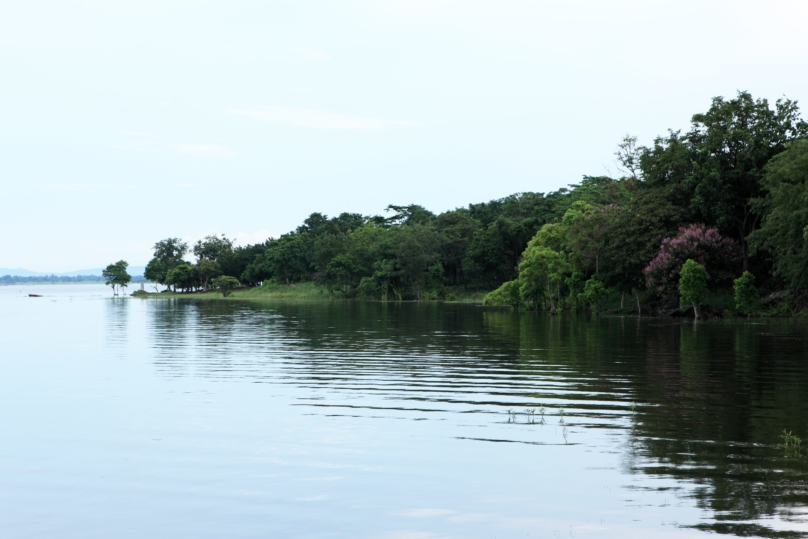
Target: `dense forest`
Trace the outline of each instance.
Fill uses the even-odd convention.
[[[415,204],[387,206],[385,215],[367,216],[348,212],[332,217],[313,212],[296,230],[260,244],[236,247],[226,236],[208,236],[191,247],[196,263],[185,262],[190,246],[174,237],[158,242],[145,278],[185,291],[209,289],[225,275],[241,285],[271,287],[302,282],[316,282],[336,294],[366,299],[399,300],[450,297],[459,291],[494,290],[485,301],[554,310],[576,308],[587,302],[597,305],[603,297],[621,298],[621,308],[643,309],[642,303],[658,310],[679,304],[680,271],[688,260],[700,267],[711,291],[730,291],[743,273],[747,289],[766,292],[788,289],[798,294],[808,288],[808,123],[802,120],[796,102],[783,98],[773,104],[740,91],[734,99],[714,98],[708,111],[694,115],[688,132],[670,130],[645,147],[628,135],[618,144],[615,156],[623,177],[585,176],[579,184],[548,193],[526,192],[437,214]]]

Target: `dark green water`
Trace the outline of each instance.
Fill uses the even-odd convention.
[[[781,437],[784,429],[808,439],[808,325],[794,321],[740,321],[699,323],[658,318],[549,316],[464,305],[353,303],[276,304],[252,302],[109,299],[100,287],[43,287],[45,298],[22,297],[32,290],[0,289],[0,375],[3,412],[0,418],[0,528],[17,537],[361,537],[416,539],[446,537],[685,537],[717,533],[770,537],[808,537],[808,451],[786,450]]]

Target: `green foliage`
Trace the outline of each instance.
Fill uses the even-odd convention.
[[[695,317],[699,319],[699,307],[704,301],[708,292],[707,283],[709,276],[705,268],[701,264],[689,258],[682,267],[680,273],[679,285],[680,303],[682,307],[693,305]]]
[[[581,202],[577,202],[564,214],[563,223],[568,224],[568,246],[578,267],[591,270],[595,275],[600,275],[600,267],[606,251],[611,230],[620,213],[620,207],[615,205],[597,207]]]
[[[790,144],[787,150],[774,158],[768,165],[764,184],[770,191],[763,204],[763,209],[766,213],[761,228],[749,237],[755,251],[770,251],[774,257],[775,275],[784,279],[789,286],[802,289],[808,288],[808,140],[799,140]]]
[[[787,456],[799,456],[802,452],[802,439],[791,431],[784,429],[782,434],[780,437],[783,441],[783,446]]]
[[[628,134],[619,144],[616,155],[624,177],[584,176],[580,183],[548,193],[520,193],[436,215],[422,206],[389,204],[384,215],[366,216],[344,212],[335,217],[313,212],[293,231],[260,244],[237,247],[226,236],[210,235],[193,245],[198,264],[189,266],[183,259],[189,248],[176,237],[158,242],[145,274],[149,279],[185,290],[208,289],[212,280],[226,275],[239,280],[244,286],[314,283],[327,293],[378,300],[428,299],[458,294],[466,297],[496,288],[487,301],[529,305],[554,311],[589,304],[598,312],[607,291],[618,291],[622,309],[626,294],[633,294],[638,308],[646,286],[646,269],[662,272],[668,293],[648,305],[667,310],[675,297],[680,264],[688,257],[709,265],[716,291],[729,297],[722,275],[736,276],[749,267],[762,281],[760,286],[773,289],[785,283],[795,288],[808,288],[808,143],[808,125],[799,118],[796,103],[783,99],[771,105],[742,91],[733,99],[715,98],[706,112],[694,115],[688,132],[670,131],[645,148]],[[718,228],[744,249],[743,256],[726,256],[725,266],[677,250],[676,265],[653,264],[666,238],[676,238],[680,230],[714,230]],[[748,240],[755,250],[750,259],[743,242]]]
[[[218,263],[212,260],[206,258],[202,258],[198,262],[195,267],[197,277],[202,288],[207,289],[209,285],[209,281],[214,278],[222,275],[222,270]]]
[[[214,290],[221,292],[224,297],[229,297],[232,293],[232,291],[240,287],[240,282],[236,278],[229,276],[220,276],[212,279],[211,283]]]
[[[681,137],[679,132],[671,132],[669,137],[656,139],[653,149],[643,149],[640,161],[645,178],[659,185],[676,184],[689,199],[688,206],[699,221],[718,227],[723,234],[741,242],[745,266],[748,255],[746,237],[757,228],[759,220],[754,216],[756,201],[765,195],[765,186],[762,182],[765,164],[784,149],[789,141],[805,137],[808,133],[808,124],[800,119],[796,102],[785,99],[778,100],[772,109],[766,99],[754,100],[748,92],[739,92],[734,100],[715,97],[708,112],[693,115],[690,132]]]
[[[105,280],[105,284],[111,286],[113,290],[113,294],[117,296],[116,287],[125,288],[130,283],[132,278],[127,272],[128,264],[126,261],[121,260],[113,264],[108,265],[102,272],[102,276]]]
[[[745,314],[750,315],[756,312],[760,309],[760,302],[758,292],[754,285],[755,278],[750,272],[746,271],[739,278],[734,281],[734,288],[735,308],[739,311]]]
[[[164,284],[172,286],[176,292],[177,288],[187,291],[197,287],[198,283],[198,274],[197,274],[194,266],[186,262],[177,265],[167,272]]]
[[[570,298],[573,303],[573,309],[577,310],[581,302],[582,295],[584,291],[585,283],[585,279],[583,274],[577,271],[573,271],[569,277],[565,278],[565,283],[569,291]]]
[[[386,224],[399,226],[406,225],[427,224],[435,218],[435,215],[421,206],[413,204],[405,206],[391,205],[384,210],[387,212],[393,212],[392,216],[385,219]]]
[[[522,299],[532,304],[535,308],[539,308],[539,303],[548,300],[550,305],[550,310],[554,312],[556,308],[556,300],[560,301],[560,285],[571,268],[567,262],[564,254],[542,244],[546,236],[540,232],[529,243],[523,255],[523,261],[518,265],[519,273],[520,292]]]
[[[517,309],[521,302],[520,282],[515,280],[503,283],[500,287],[486,295],[483,300],[483,305],[510,305]]]
[[[199,261],[205,260],[212,261],[216,261],[227,252],[232,251],[233,247],[233,240],[227,239],[223,233],[220,238],[218,235],[209,235],[198,241],[193,248],[193,253]]]
[[[183,242],[178,238],[168,238],[158,242],[154,246],[154,257],[147,265],[144,274],[145,278],[150,281],[157,282],[161,284],[168,284],[167,279],[169,271],[184,262],[183,258],[188,251],[188,247],[187,243]]]
[[[579,296],[580,299],[591,306],[595,310],[596,314],[599,314],[601,301],[609,294],[605,286],[597,278],[593,277],[585,282],[583,291]]]

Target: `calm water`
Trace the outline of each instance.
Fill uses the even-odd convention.
[[[808,463],[804,454],[786,453],[779,437],[784,428],[808,438],[808,325],[795,322],[715,322],[698,324],[663,319],[558,317],[463,305],[351,303],[281,304],[230,301],[111,299],[103,286],[0,287],[0,536],[18,538],[207,538],[278,537],[411,539],[545,537],[604,538],[702,537],[712,532],[771,537],[808,536]]]

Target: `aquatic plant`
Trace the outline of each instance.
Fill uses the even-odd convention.
[[[784,429],[782,434],[780,436],[783,440],[784,449],[787,455],[796,455],[801,454],[802,450],[802,439],[798,436],[793,434],[792,431],[788,431]]]

